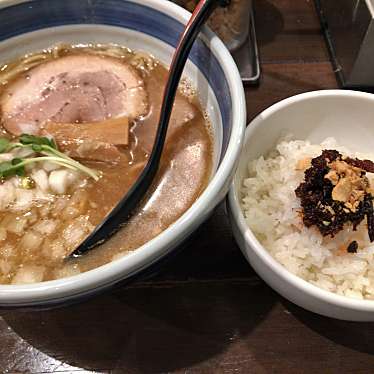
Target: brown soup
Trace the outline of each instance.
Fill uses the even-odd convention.
[[[49,123],[84,124],[88,127],[92,123],[122,116],[129,117],[128,144],[102,142],[99,135],[93,141],[82,139],[73,132],[59,132],[57,142],[60,149],[81,164],[97,171],[101,175],[97,181],[84,174],[49,161],[36,162],[26,166],[24,174],[3,178],[0,187],[0,283],[6,284],[29,283],[60,278],[92,269],[120,257],[144,244],[159,234],[179,218],[194,202],[206,187],[212,171],[213,148],[208,119],[201,107],[196,94],[187,82],[182,82],[176,99],[160,170],[146,200],[123,229],[104,245],[74,260],[66,260],[67,256],[119,201],[134,182],[146,163],[153,143],[167,70],[148,54],[133,52],[120,46],[60,46],[40,53],[27,56],[4,66],[0,73],[1,91],[2,136],[15,143],[22,132],[48,136]],[[0,166],[14,157],[31,157],[24,148],[15,153],[7,152],[0,153]]]

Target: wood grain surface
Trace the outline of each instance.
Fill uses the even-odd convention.
[[[284,300],[260,280],[247,263],[233,240],[223,203],[214,214],[174,256],[145,277],[81,304],[48,311],[0,311],[0,370],[5,373],[74,373],[97,372],[130,373],[371,373],[374,367],[374,325],[369,323],[349,323],[321,317],[303,310]],[[312,0],[255,0],[257,30],[262,64],[262,80],[258,87],[246,88],[248,120],[273,103],[294,94],[311,90],[336,87],[336,82],[329,60]]]

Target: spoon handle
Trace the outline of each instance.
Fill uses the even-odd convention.
[[[172,109],[179,83],[181,77],[188,57],[194,42],[200,32],[202,27],[211,14],[219,5],[228,4],[228,2],[223,0],[200,0],[195,9],[179,41],[173,56],[169,71],[167,83],[164,90],[163,100],[161,108],[158,130],[156,135],[156,139],[152,154],[154,154],[158,161],[159,162],[166,136],[168,125],[172,111]]]
[[[125,223],[142,200],[150,187],[158,170],[161,157],[166,137],[168,126],[179,82],[190,51],[203,25],[214,10],[219,6],[225,6],[229,4],[231,0],[200,0],[195,9],[181,36],[174,54],[169,70],[168,79],[164,91],[163,99],[155,141],[150,157],[145,167],[137,180],[132,186],[125,196],[84,241],[74,250],[70,256],[76,257],[101,244],[119,230],[121,226]]]

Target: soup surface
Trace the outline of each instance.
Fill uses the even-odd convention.
[[[59,150],[99,176],[96,180],[88,174],[49,159],[39,159],[26,165],[22,174],[3,177],[0,186],[0,282],[4,284],[30,283],[73,275],[107,263],[139,247],[159,234],[183,214],[204,190],[211,174],[213,154],[209,122],[200,105],[196,94],[187,82],[182,82],[174,106],[167,141],[158,175],[143,204],[120,232],[102,246],[78,258],[72,259],[66,258],[74,249],[119,201],[134,182],[146,163],[153,144],[167,71],[161,64],[147,54],[131,51],[123,46],[60,46],[27,56],[3,66],[0,75],[1,132],[3,137],[15,144],[23,133],[55,139]],[[44,156],[37,150],[24,147],[0,152],[0,172],[3,163]],[[125,118],[122,128],[111,120]]]

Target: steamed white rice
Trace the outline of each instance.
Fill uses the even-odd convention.
[[[356,232],[349,225],[333,238],[329,237],[323,237],[315,227],[307,228],[303,225],[300,213],[301,209],[299,200],[295,194],[295,190],[304,178],[304,170],[296,170],[296,163],[302,159],[319,156],[324,149],[335,149],[343,154],[362,159],[369,159],[374,161],[374,154],[364,154],[351,151],[337,144],[334,138],[328,138],[320,144],[316,145],[306,141],[283,141],[278,144],[275,151],[266,158],[262,157],[249,163],[249,177],[244,179],[242,189],[242,207],[247,223],[257,238],[276,260],[291,272],[313,284],[323,289],[353,298],[362,299],[374,299],[374,242],[370,243],[367,231],[366,219],[362,221]],[[357,240],[359,247],[357,253],[348,253],[345,249],[352,240]],[[374,174],[367,173],[370,183],[374,186]]]

